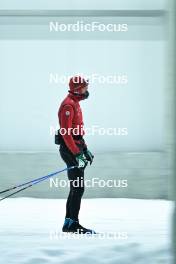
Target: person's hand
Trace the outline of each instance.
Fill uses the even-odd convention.
[[[92,164],[94,157],[94,156],[87,148],[85,151],[84,149],[84,154],[86,158],[86,160],[90,162],[90,166]]]
[[[85,158],[83,153],[80,153],[76,155],[76,158],[75,156],[78,166],[78,168],[83,169],[86,167],[88,162]]]

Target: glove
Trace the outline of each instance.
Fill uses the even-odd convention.
[[[86,158],[86,160],[90,162],[90,166],[92,164],[94,157],[94,156],[87,148],[85,151],[84,149],[84,154]]]
[[[88,162],[85,158],[83,153],[80,153],[75,156],[77,157],[75,157],[78,164],[78,168],[83,169],[86,167]]]

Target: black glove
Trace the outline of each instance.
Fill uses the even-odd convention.
[[[88,162],[84,156],[84,154],[82,153],[80,153],[76,155],[75,156],[78,166],[78,168],[82,169],[86,169],[84,168],[86,167]]]
[[[84,154],[86,158],[86,160],[90,162],[90,166],[92,164],[94,157],[94,155],[87,149],[85,149],[84,152]]]

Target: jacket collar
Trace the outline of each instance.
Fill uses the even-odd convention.
[[[69,97],[75,101],[76,102],[78,102],[82,100],[78,97],[80,96],[76,96],[70,93],[69,92],[68,97]]]

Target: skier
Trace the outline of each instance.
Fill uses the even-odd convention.
[[[80,101],[88,98],[89,94],[88,89],[88,82],[83,78],[79,76],[75,76],[70,79],[69,84],[69,92],[67,96],[63,101],[60,106],[58,113],[58,117],[60,126],[56,140],[56,144],[60,144],[60,154],[65,163],[66,163],[67,167],[76,166],[76,167],[67,171],[68,178],[70,182],[70,189],[66,204],[66,210],[65,221],[61,231],[66,232],[70,232],[82,234],[88,233],[91,234],[95,233],[95,231],[86,228],[80,225],[78,216],[81,204],[81,199],[83,195],[84,191],[84,171],[89,161],[92,164],[94,156],[92,154],[88,149],[83,137],[85,133],[83,128],[83,124],[84,126],[82,112],[79,102]],[[75,180],[77,180],[77,185],[75,184]]]

